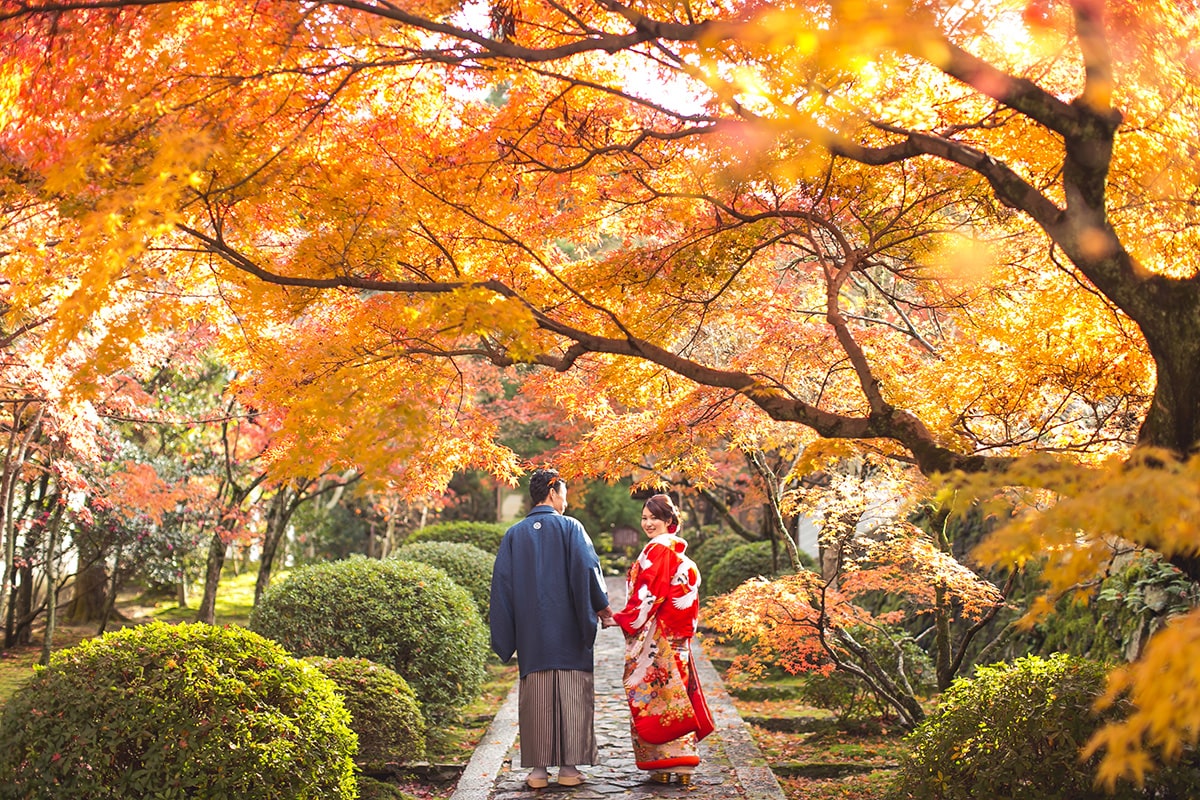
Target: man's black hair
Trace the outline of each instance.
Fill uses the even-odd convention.
[[[560,477],[557,470],[550,468],[542,468],[534,471],[530,478],[529,488],[530,498],[535,506],[544,502],[553,488],[565,487],[565,481]]]

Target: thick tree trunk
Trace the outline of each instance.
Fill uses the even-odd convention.
[[[89,546],[81,542],[79,554],[81,569],[74,579],[72,597],[64,612],[64,618],[71,623],[86,623],[98,620],[103,616],[107,603],[109,578],[103,557],[94,546]]]
[[[100,618],[97,635],[103,634],[111,617],[116,613],[115,606],[121,585],[122,565],[121,561],[123,549],[119,543],[115,553],[111,584],[104,605],[104,610]]]
[[[32,566],[23,566],[17,569],[18,580],[13,601],[10,607],[5,640],[7,646],[27,645],[31,643],[31,636],[33,616],[33,589],[34,579]]]
[[[12,415],[13,422],[4,456],[3,469],[0,473],[0,539],[3,545],[4,572],[0,585],[0,619],[4,620],[6,645],[11,634],[14,615],[12,603],[16,596],[16,583],[17,579],[16,556],[17,537],[14,516],[14,505],[19,477],[30,444],[40,429],[40,422],[45,406],[38,401],[31,400],[20,404],[14,408]],[[27,409],[33,403],[37,403],[38,407],[24,432],[20,433],[21,423]]]
[[[17,597],[19,592],[18,586],[19,571],[13,570],[9,578],[10,583],[4,587],[4,593],[7,599],[4,621],[4,647],[11,647],[15,645],[15,628]]]
[[[397,505],[394,500],[389,503],[389,510],[381,552],[381,558],[386,559],[391,553],[394,547],[396,524],[396,519],[398,515]],[[501,516],[497,514],[497,520]]]
[[[1186,310],[1173,308],[1168,311],[1173,322],[1168,333],[1147,338],[1156,363],[1157,381],[1153,401],[1139,432],[1138,445],[1163,448],[1184,459],[1196,454],[1200,441],[1200,293],[1193,292],[1186,296],[1193,301]],[[1171,563],[1185,573],[1192,582],[1200,584],[1200,554],[1175,554],[1170,557]],[[1180,328],[1182,320],[1194,320],[1190,326]]]
[[[1157,380],[1153,401],[1140,430],[1138,440],[1139,445],[1166,448],[1184,457],[1194,453],[1200,440],[1200,297],[1195,308],[1188,309],[1189,314],[1185,316],[1182,309],[1171,313],[1173,323],[1170,333],[1154,339],[1147,337],[1156,366]],[[1191,330],[1181,329],[1177,322],[1187,316],[1198,318]]]
[[[178,580],[176,587],[176,597],[179,608],[184,609],[189,607],[189,584],[187,571],[184,562],[176,549],[173,562]],[[204,527],[202,524],[198,533],[197,540],[202,536]],[[182,522],[179,524],[183,525],[186,523]]]
[[[210,543],[207,560],[204,594],[197,614],[196,621],[215,625],[215,600],[221,574],[224,564],[227,546],[222,537],[222,530],[218,528],[214,533]]]
[[[841,565],[840,552],[840,544],[835,541],[830,543],[823,537],[818,537],[818,556],[820,571],[823,580],[833,588],[837,589],[837,580]]]
[[[954,676],[952,662],[951,627],[949,615],[946,605],[944,588],[938,586],[935,591],[934,624],[935,643],[934,648],[935,674],[939,691],[945,691],[950,685]]]

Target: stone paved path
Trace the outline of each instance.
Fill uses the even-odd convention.
[[[636,768],[629,736],[629,716],[621,686],[624,642],[619,628],[601,629],[597,636],[595,671],[596,711],[595,722],[600,764],[582,768],[588,780],[579,787],[558,787],[554,781],[544,790],[527,790],[522,782],[528,770],[520,767],[517,733],[517,690],[515,686],[468,764],[451,800],[556,800],[642,800],[646,798],[703,798],[707,800],[785,800],[778,783],[770,771],[717,674],[701,649],[693,647],[700,675],[716,724],[716,731],[700,743],[701,762],[690,787],[649,783],[646,774]],[[621,578],[608,578],[609,591],[614,609],[624,606],[624,584]]]

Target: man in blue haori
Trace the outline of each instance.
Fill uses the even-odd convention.
[[[596,551],[581,522],[563,515],[567,505],[567,485],[554,469],[537,469],[531,476],[529,490],[533,506],[525,518],[509,528],[500,545],[493,571],[490,612],[491,647],[504,663],[517,654],[520,675],[519,704],[520,762],[531,770],[525,781],[529,788],[543,788],[550,782],[547,767],[559,766],[557,781],[560,786],[576,786],[584,781],[577,765],[597,763],[598,755],[593,723],[594,711],[593,648],[599,620],[605,627],[615,625]]]

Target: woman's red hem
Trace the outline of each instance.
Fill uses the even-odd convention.
[[[678,767],[694,767],[699,765],[700,761],[698,756],[693,755],[691,756],[681,756],[656,760],[647,762],[637,762],[637,768],[641,770],[652,771],[666,771]]]

